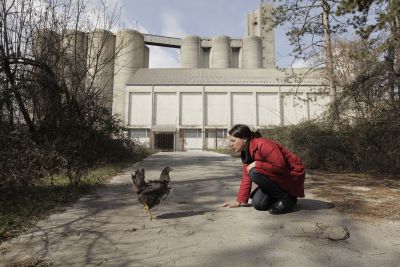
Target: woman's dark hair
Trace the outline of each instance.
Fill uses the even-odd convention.
[[[255,131],[251,131],[249,127],[246,125],[240,124],[236,124],[238,125],[235,125],[230,129],[228,133],[232,136],[238,138],[245,139],[249,140],[255,137],[261,137],[261,133],[257,130]]]

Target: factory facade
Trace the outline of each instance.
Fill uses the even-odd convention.
[[[246,124],[255,129],[284,125],[295,124],[301,121],[316,118],[323,112],[330,98],[323,93],[324,83],[317,77],[303,80],[301,84],[288,79],[288,71],[276,70],[275,65],[275,56],[274,33],[268,23],[263,24],[262,11],[268,13],[273,7],[269,4],[262,2],[259,9],[247,15],[247,36],[237,39],[226,36],[205,37],[189,36],[181,39],[142,34],[132,30],[119,31],[116,35],[116,44],[128,43],[116,57],[115,66],[119,71],[115,73],[113,96],[113,114],[119,114],[125,123],[129,136],[137,139],[153,148],[177,150],[202,149],[213,149],[227,146],[227,131],[234,125],[239,123]],[[160,45],[180,49],[181,61],[181,68],[167,69],[147,69],[148,55],[146,45]],[[308,70],[299,68],[298,73]]]
[[[73,33],[80,44],[82,51],[88,51],[82,57],[88,66],[90,61],[96,63],[101,59],[105,64],[99,69],[93,70],[96,74],[92,84],[102,90],[105,101],[104,105],[117,117],[123,121],[129,137],[136,139],[152,148],[167,150],[212,149],[227,146],[227,131],[234,125],[239,123],[246,124],[255,129],[293,124],[318,117],[325,109],[330,98],[324,92],[324,84],[320,77],[309,77],[299,83],[287,77],[290,70],[278,70],[275,66],[275,54],[274,31],[262,14],[271,14],[272,5],[261,1],[258,10],[247,14],[247,36],[240,38],[232,38],[228,36],[218,36],[210,37],[190,36],[178,38],[145,34],[130,29],[120,30],[115,34],[104,30],[98,30],[88,33]],[[181,57],[181,68],[149,69],[149,45],[179,48]],[[300,74],[308,69],[296,69]],[[91,67],[87,75],[91,76]]]
[[[125,91],[125,105],[123,116],[130,136],[157,148],[166,149],[211,149],[225,146],[227,131],[235,124],[241,123],[257,129],[280,125],[295,124],[303,120],[316,118],[321,114],[329,98],[325,95],[320,93],[321,84],[314,80],[303,81],[301,86],[285,83],[285,75],[280,71],[273,69],[236,69],[232,68],[216,69],[204,69],[200,68],[186,69],[152,69],[140,68],[135,70],[126,84]]]

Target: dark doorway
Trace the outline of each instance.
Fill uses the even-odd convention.
[[[164,151],[167,151],[174,150],[174,133],[157,133],[159,134],[155,134],[155,139],[154,148],[156,149],[160,149]]]

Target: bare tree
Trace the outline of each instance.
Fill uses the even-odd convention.
[[[281,0],[279,5],[274,9],[275,25],[287,25],[289,28],[287,33],[290,43],[293,47],[293,52],[294,60],[302,60],[310,64],[310,71],[303,74],[308,75],[314,70],[324,67],[329,88],[329,93],[331,97],[332,117],[336,122],[339,118],[339,114],[337,108],[337,85],[335,80],[334,57],[334,53],[332,43],[335,37],[346,31],[346,25],[335,13],[338,2],[334,0],[304,1]]]
[[[64,109],[79,99],[82,106],[87,106],[84,102],[96,100],[103,96],[104,84],[94,82],[103,79],[99,74],[114,59],[114,47],[106,47],[108,39],[114,37],[108,31],[113,25],[117,13],[116,9],[108,11],[103,2],[101,13],[89,12],[84,0],[59,0],[55,1],[45,0],[40,1],[28,0],[14,0],[12,1],[2,1],[0,5],[0,46],[2,81],[0,107],[7,112],[11,124],[16,121],[15,113],[21,113],[24,122],[33,134],[42,123],[58,124],[60,120],[65,119],[62,114]],[[89,38],[95,34],[87,34],[95,28],[104,29],[104,34],[100,34],[98,39]],[[104,51],[107,48],[110,51],[106,57]],[[86,56],[89,49],[89,58]]]
[[[0,1],[0,124],[6,123],[10,136],[16,128],[27,128],[34,143],[44,147],[49,151],[55,151],[64,158],[72,182],[77,181],[88,166],[101,159],[98,154],[107,147],[117,142],[110,141],[116,136],[120,135],[122,128],[111,114],[114,62],[115,55],[119,51],[115,47],[115,37],[110,31],[118,17],[118,7],[112,6],[104,1],[99,1],[96,6],[88,6],[89,1],[81,0],[10,0],[12,1]]]

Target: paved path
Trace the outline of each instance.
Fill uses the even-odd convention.
[[[137,164],[122,174],[113,178],[111,183],[101,188],[93,195],[83,198],[71,207],[44,220],[39,222],[28,232],[0,246],[0,266],[27,259],[41,259],[56,266],[400,266],[400,224],[386,222],[378,224],[356,222],[336,212],[331,203],[316,199],[309,195],[299,201],[296,211],[285,215],[275,216],[246,207],[233,209],[222,208],[218,206],[225,201],[234,199],[240,180],[241,167],[239,160],[227,156],[209,152],[191,151],[185,152],[158,153]],[[136,167],[146,167],[146,178],[157,178],[162,168],[167,165],[175,168],[171,173],[173,190],[168,200],[153,212],[159,218],[150,222],[132,191],[130,173]],[[345,238],[345,227],[350,232],[350,238]]]

